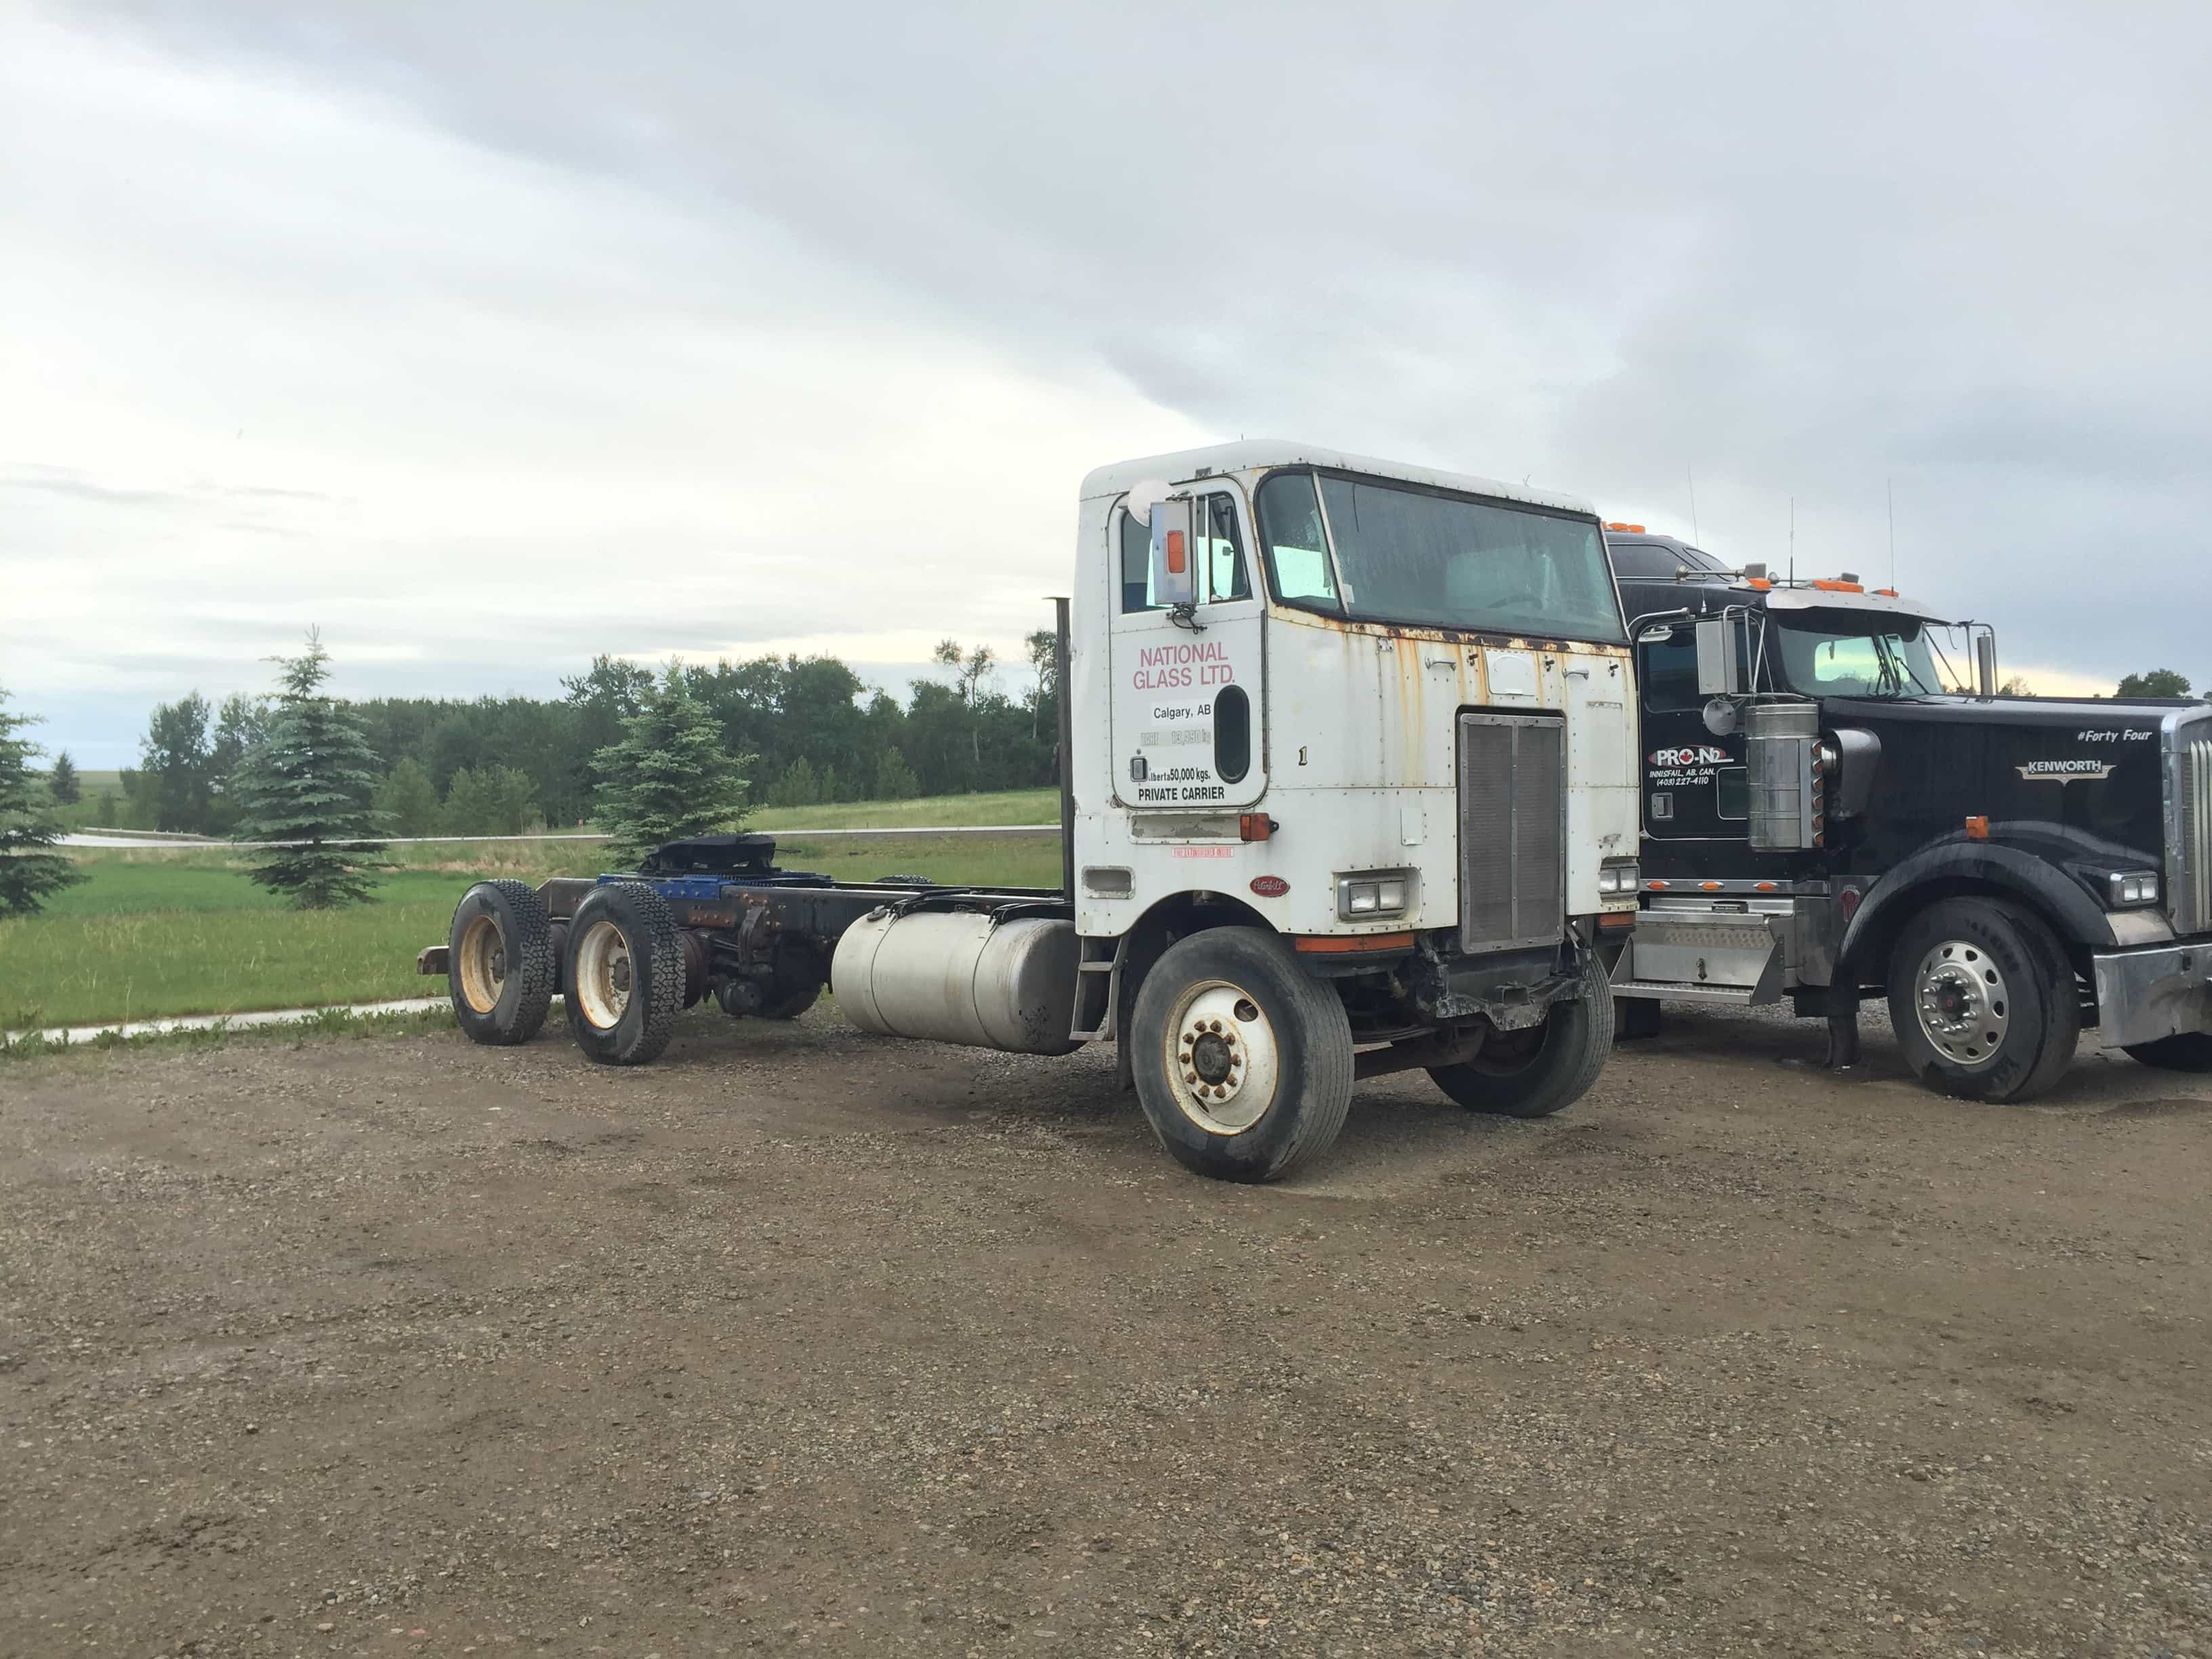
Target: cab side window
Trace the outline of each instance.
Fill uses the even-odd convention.
[[[1165,608],[1152,597],[1151,536],[1149,525],[1124,510],[1120,516],[1120,610],[1125,613]]]
[[[1203,498],[1201,504],[1203,567],[1206,574],[1206,599],[1215,602],[1248,599],[1251,593],[1233,496],[1217,493]]]
[[[1675,712],[1701,708],[1704,700],[1698,694],[1694,630],[1686,626],[1647,639],[1639,649],[1638,677],[1645,707],[1653,712]]]

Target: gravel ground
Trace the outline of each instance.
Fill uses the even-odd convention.
[[[2055,1099],[2025,1109],[1971,1106],[1920,1093],[1878,1030],[1857,1074],[1819,1072],[1820,1027],[1705,1013],[1619,1052],[1594,1096],[1562,1118],[1528,1124],[1462,1115],[1417,1076],[1369,1085],[1333,1156],[1279,1188],[1229,1188],[1188,1177],[1156,1150],[1103,1054],[1044,1061],[873,1042],[820,1012],[790,1027],[695,1017],[664,1063],[635,1073],[589,1069],[556,1036],[508,1052],[436,1036],[54,1057],[0,1071],[0,1652],[162,1654],[1273,1653],[2111,1656],[2212,1655],[2212,1406],[2206,1402],[2212,1085],[2087,1051]]]

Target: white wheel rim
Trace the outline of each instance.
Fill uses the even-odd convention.
[[[1216,980],[1196,984],[1183,991],[1169,1018],[1163,1066],[1176,1106],[1190,1121],[1211,1133],[1226,1136],[1243,1133],[1261,1121],[1274,1103],[1279,1081],[1280,1052],[1274,1033],[1257,1000],[1235,984]]]
[[[600,919],[589,926],[576,949],[574,992],[587,1022],[597,1030],[608,1030],[618,1024],[629,1007],[633,981],[630,946],[620,927],[611,920]]]
[[[507,968],[505,947],[496,920],[488,914],[473,918],[464,931],[458,955],[459,976],[463,996],[472,1012],[483,1016],[495,1011],[502,993]]]
[[[1952,939],[1938,944],[1923,957],[1915,976],[1914,1003],[1922,1032],[1938,1053],[1956,1066],[1977,1070],[1991,1063],[2002,1048],[2008,1026],[2011,1001],[2002,973],[1984,946]]]

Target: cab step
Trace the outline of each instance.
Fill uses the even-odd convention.
[[[1070,1040],[1080,1042],[1108,1041],[1115,1037],[1119,981],[1127,953],[1128,934],[1111,939],[1082,938]]]

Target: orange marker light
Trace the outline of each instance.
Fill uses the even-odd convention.
[[[1987,841],[1989,832],[1988,819],[1985,815],[1970,815],[1965,817],[1965,834],[1969,840]]]
[[[1760,881],[1755,884],[1755,890],[1762,892],[1771,892],[1777,890],[1778,884],[1771,881]]]
[[[1165,549],[1167,568],[1170,574],[1182,574],[1186,567],[1185,538],[1182,531],[1170,530],[1166,532]]]
[[[1242,814],[1239,817],[1239,840],[1249,842],[1265,842],[1270,839],[1273,831],[1276,825],[1269,815],[1263,812]]]
[[[1413,945],[1414,933],[1407,931],[1363,935],[1299,935],[1293,939],[1294,950],[1303,953],[1334,954],[1409,949]]]
[[[1717,881],[1705,881],[1699,884],[1702,890],[1711,892],[1723,890],[1723,884]]]
[[[1620,928],[1635,927],[1638,914],[1632,909],[1601,913],[1599,919],[1601,928]]]
[[[1862,593],[1865,591],[1862,584],[1828,579],[1817,579],[1809,585],[1816,590],[1831,592]]]

